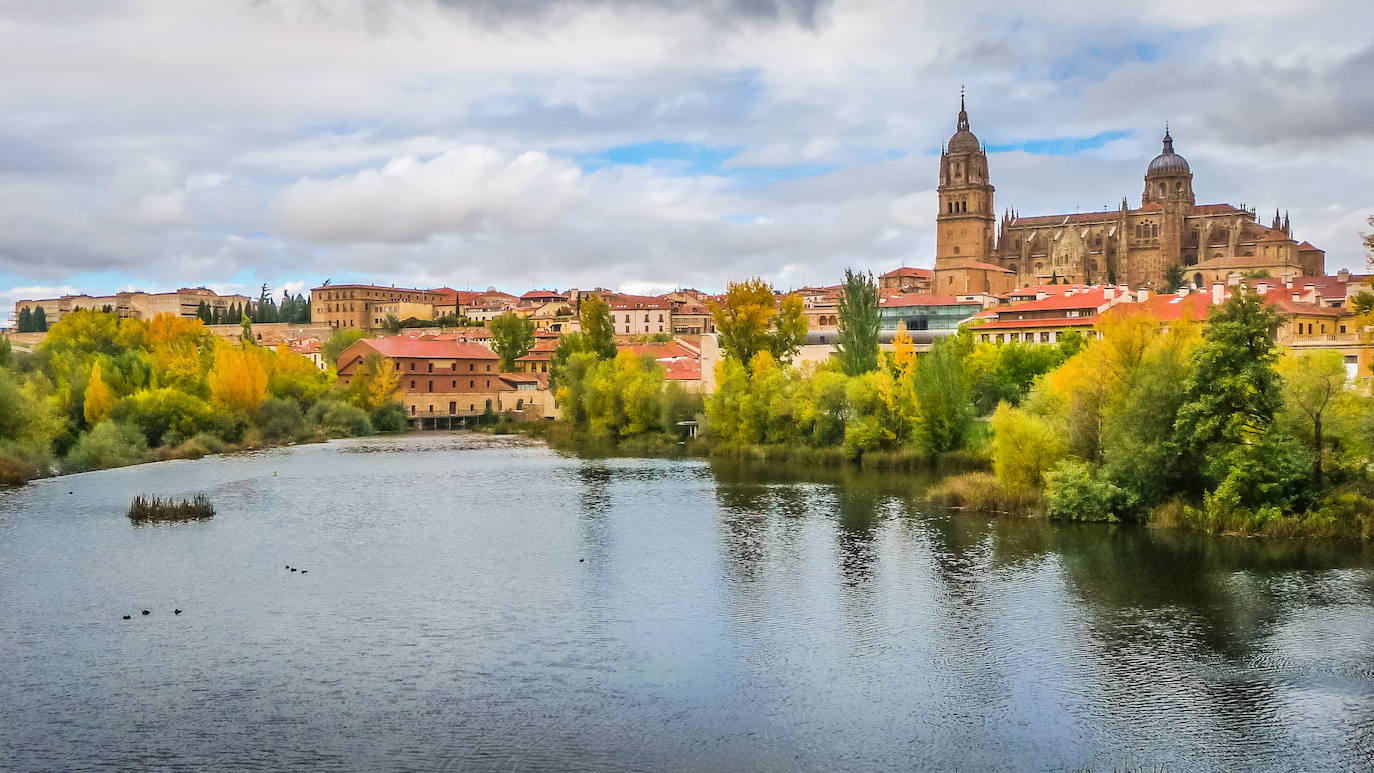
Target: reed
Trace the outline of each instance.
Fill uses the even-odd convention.
[[[214,508],[206,496],[198,495],[189,499],[180,499],[149,497],[139,495],[134,498],[128,512],[128,517],[135,522],[154,521],[179,521],[208,519],[214,516]]]

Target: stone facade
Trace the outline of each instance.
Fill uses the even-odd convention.
[[[1255,210],[1228,204],[1196,204],[1190,164],[1174,150],[1172,137],[1166,129],[1162,150],[1147,166],[1140,206],[1133,209],[1125,199],[1113,210],[1026,217],[1008,209],[997,221],[986,151],[970,128],[962,102],[955,131],[940,157],[935,293],[1004,292],[1018,286],[1067,283],[1116,284],[1164,290],[1168,273],[1177,266],[1185,281],[1198,287],[1262,273],[1273,277],[1324,274],[1324,251],[1294,238],[1289,218],[1276,213],[1270,226],[1259,224]]]

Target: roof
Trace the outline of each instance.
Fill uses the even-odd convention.
[[[700,359],[681,359],[662,362],[665,369],[665,380],[700,380],[702,376],[702,368]]]
[[[1323,250],[1313,245],[1305,240],[1299,244],[1297,248],[1300,251],[1313,251],[1326,252]]]
[[[904,293],[881,297],[879,305],[883,307],[947,306],[972,306],[981,308],[982,304],[976,301],[961,300],[954,296],[943,296],[915,293]]]
[[[928,278],[933,277],[933,270],[924,268],[910,267],[903,266],[885,273],[881,275],[882,278],[897,277],[919,277]],[[819,288],[822,289],[836,289],[834,288]]]
[[[1083,317],[1064,317],[1029,319],[1011,320],[996,320],[971,328],[976,332],[1001,329],[1037,328],[1056,328],[1082,326],[1089,326],[1095,324],[1100,318],[1096,315]]]
[[[367,345],[387,357],[439,359],[498,359],[497,355],[488,348],[476,343],[452,340],[440,340],[398,336],[394,337],[361,339],[358,343]]]
[[[560,300],[567,300],[568,297],[553,290],[531,290],[519,296],[523,300],[528,300],[544,298],[552,298]]]
[[[1225,214],[1242,211],[1237,208],[1227,203],[1221,203],[1219,204],[1213,204],[1195,205],[1192,210],[1192,214]]]
[[[1042,293],[1049,295],[1061,295],[1070,289],[1077,291],[1091,287],[1085,284],[1053,284],[1051,285],[1031,285],[1004,293],[996,297],[1005,298],[1028,296],[1037,296]]]
[[[1010,312],[1054,310],[1095,309],[1108,302],[1104,293],[1104,288],[1090,288],[1070,294],[1064,294],[1050,295],[1044,298],[1013,303],[996,309],[999,315]]]
[[[699,351],[685,345],[677,340],[666,342],[644,343],[631,343],[618,346],[618,351],[628,351],[635,354],[649,356],[656,359],[679,357],[700,357]]]
[[[640,309],[669,309],[672,302],[659,297],[622,294],[611,294],[608,302],[612,310]]]
[[[1088,223],[1116,219],[1118,213],[1114,211],[1101,211],[1103,212],[1079,213],[1074,213],[1013,218],[1009,223],[1013,226],[1050,226],[1063,225],[1071,223]]]
[[[436,290],[429,290],[417,288],[409,288],[363,284],[330,284],[312,288],[312,292],[317,291],[336,289],[359,289],[378,290],[402,292],[423,293],[436,293],[442,291]]]

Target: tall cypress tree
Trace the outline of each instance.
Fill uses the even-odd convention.
[[[20,310],[17,321],[17,328],[18,332],[23,333],[32,332],[32,316],[29,307],[25,306]]]
[[[46,312],[42,306],[38,306],[33,313],[31,319],[31,332],[45,332],[49,329],[46,317]]]

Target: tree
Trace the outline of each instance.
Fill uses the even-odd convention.
[[[1305,418],[1311,427],[1311,448],[1313,456],[1312,478],[1314,487],[1320,489],[1323,484],[1323,457],[1325,446],[1323,431],[1323,416],[1334,399],[1344,388],[1346,376],[1342,355],[1338,352],[1328,350],[1301,354],[1288,354],[1280,360],[1278,370],[1283,380],[1283,393],[1286,407]]]
[[[37,306],[32,313],[30,319],[30,328],[29,332],[47,332],[49,328],[47,322],[45,309],[41,306]]]
[[[1369,233],[1362,233],[1361,236],[1363,241],[1363,245],[1367,255],[1367,263],[1374,267],[1374,230]],[[1371,215],[1367,221],[1370,226],[1374,228],[1374,215]]]
[[[586,349],[603,359],[613,359],[617,353],[613,321],[608,303],[596,296],[588,296],[581,299],[578,312],[581,333],[585,338]]]
[[[515,360],[528,354],[533,346],[535,325],[532,321],[513,312],[507,312],[492,320],[490,328],[491,336],[491,348],[501,359],[500,369],[505,372],[513,371]]]
[[[17,332],[22,333],[32,332],[31,328],[32,324],[32,316],[29,307],[25,306],[20,310],[17,321]]]
[[[770,285],[760,278],[728,283],[724,303],[708,301],[724,354],[742,363],[750,363],[758,352],[768,352],[777,360],[787,363],[805,341],[806,325],[803,303],[797,295],[789,295],[778,304]]]
[[[383,330],[393,335],[399,333],[403,326],[401,320],[394,314],[387,314],[382,325]]]
[[[916,366],[914,386],[925,447],[931,453],[945,453],[963,448],[972,419],[972,409],[966,375],[963,364],[967,343],[958,335],[944,337],[936,342],[929,353],[920,359]]]
[[[109,415],[114,403],[113,396],[109,388],[102,379],[100,363],[97,359],[92,365],[91,373],[86,387],[83,405],[83,416],[87,425],[92,427],[99,423]]]
[[[995,409],[990,421],[993,437],[990,449],[994,472],[999,482],[1010,491],[1035,491],[1042,487],[1045,476],[1067,452],[1063,439],[1047,421],[1003,402]]]
[[[1176,291],[1181,287],[1185,285],[1187,281],[1182,266],[1177,264],[1173,264],[1168,267],[1165,272],[1162,289],[1165,292],[1171,293]]]
[[[876,369],[878,365],[879,302],[876,283],[871,272],[865,274],[846,268],[844,285],[838,301],[839,333],[835,346],[842,369],[848,376],[856,376]]]
[[[336,368],[338,356],[347,348],[357,341],[365,337],[365,332],[358,329],[335,329],[321,347],[321,353],[323,358],[328,364],[330,368]]]
[[[255,344],[254,335],[252,329],[252,322],[247,314],[243,314],[240,320],[241,331],[240,340],[243,345],[251,345]]]
[[[213,321],[213,317],[209,305],[202,299],[198,304],[196,317],[207,324],[211,324]]]
[[[218,343],[215,350],[213,367],[208,376],[211,398],[216,403],[245,415],[254,415],[262,402],[267,396],[268,375],[262,361],[262,355],[257,347],[246,344],[236,346],[225,343]]]
[[[373,412],[385,406],[396,402],[396,395],[401,385],[394,364],[388,359],[376,351],[368,353],[365,357],[348,389],[350,398],[354,404],[366,411]]]
[[[1182,387],[1183,401],[1174,423],[1173,443],[1181,456],[1195,463],[1184,466],[1202,470],[1216,482],[1225,477],[1230,450],[1257,441],[1269,428],[1281,404],[1280,380],[1274,368],[1277,357],[1274,338],[1281,321],[1271,306],[1242,284],[1225,303],[1211,309],[1201,343],[1194,352],[1191,374]]]

